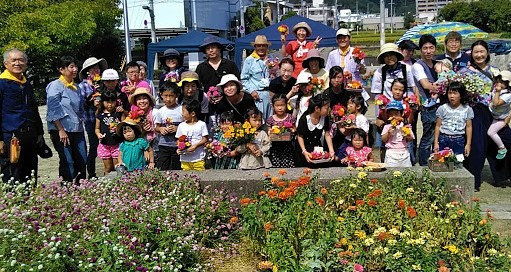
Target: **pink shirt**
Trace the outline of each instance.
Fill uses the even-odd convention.
[[[373,150],[369,147],[364,146],[363,148],[359,150],[355,150],[354,146],[350,146],[346,148],[347,158],[349,158],[350,162],[354,160],[355,163],[357,167],[359,166],[363,166],[363,162],[365,162],[369,160],[369,153],[370,155],[372,151]]]
[[[396,128],[393,135],[391,135],[385,145],[386,148],[391,149],[407,149],[408,147],[408,142],[404,136],[403,135],[401,131],[404,126],[403,122],[401,122]],[[382,135],[386,134],[390,129],[392,125],[390,124],[386,124],[388,125],[385,125],[382,131]],[[413,132],[411,132],[412,138],[415,138]]]

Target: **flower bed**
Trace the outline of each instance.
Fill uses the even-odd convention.
[[[230,206],[235,200],[222,191],[200,190],[198,182],[194,177],[181,176],[151,171],[144,173],[136,173],[114,181],[100,180],[92,182],[84,180],[80,186],[61,186],[60,182],[43,183],[31,192],[24,192],[24,186],[18,186],[13,189],[4,184],[0,201],[0,270],[11,271],[157,271],[205,271],[209,261],[203,256],[224,251],[227,255],[233,247],[231,241],[232,234],[238,229],[237,209]]]
[[[265,179],[265,189],[254,198],[241,200],[243,230],[265,261],[259,264],[259,269],[276,269],[280,271],[484,271],[508,271],[511,267],[511,256],[509,250],[502,245],[496,234],[492,233],[490,223],[491,215],[481,216],[479,205],[475,199],[472,207],[448,200],[444,180],[434,180],[426,169],[422,180],[418,180],[415,173],[407,171],[403,173],[396,171],[387,175],[383,180],[369,179],[364,171],[342,179],[332,181],[332,188],[328,190],[315,184],[315,178],[306,175],[295,180],[285,179],[285,171],[279,172],[283,175]]]

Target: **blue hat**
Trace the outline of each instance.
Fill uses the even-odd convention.
[[[223,49],[223,45],[220,42],[218,38],[219,37],[213,36],[209,36],[205,38],[203,43],[199,48],[200,51],[203,53],[208,45],[216,44],[220,49],[221,50]]]
[[[395,109],[399,111],[403,111],[404,110],[402,102],[398,101],[392,101],[388,104],[387,104],[386,108],[387,110],[390,109]]]
[[[179,62],[179,66],[181,66],[183,62],[180,54],[176,49],[170,48],[166,50],[165,50],[163,55],[160,58],[160,62],[165,63],[166,59],[170,58],[174,58],[178,60]]]

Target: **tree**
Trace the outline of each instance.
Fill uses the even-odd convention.
[[[250,33],[266,27],[263,21],[261,20],[260,15],[260,3],[259,1],[255,1],[253,6],[247,8],[245,16],[246,25],[247,33]]]
[[[281,15],[281,20],[285,20],[286,19],[294,16],[298,14],[294,11],[289,11],[289,12],[282,16]]]
[[[413,23],[415,22],[415,18],[413,14],[410,13],[412,12],[408,12],[404,17],[404,27],[407,29],[411,28]]]

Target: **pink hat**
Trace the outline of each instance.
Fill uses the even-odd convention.
[[[139,82],[136,87],[138,88],[136,89],[140,88],[144,88],[148,90],[150,90],[150,86],[148,82],[144,80],[143,80]]]

